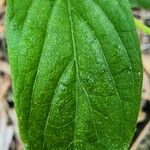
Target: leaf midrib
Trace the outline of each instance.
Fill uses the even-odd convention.
[[[76,45],[74,31],[74,25],[72,15],[70,0],[68,0],[68,10],[70,25],[71,36],[72,44],[73,52],[74,56],[74,60],[76,69],[76,79],[77,77],[76,84],[76,94],[77,92],[77,86],[78,82],[79,84],[83,90],[87,98],[90,111],[91,115],[94,128],[97,138],[97,139],[100,144],[100,139],[99,139],[97,131],[95,125],[94,119],[92,113],[91,105],[89,100],[89,96],[85,88],[82,84],[80,80],[79,73],[78,60],[77,60]],[[75,126],[76,124],[76,117],[75,119]],[[77,115],[76,113],[75,118]],[[77,109],[77,104],[76,107]],[[75,129],[74,131],[76,131]],[[75,136],[75,132],[74,135]],[[75,137],[73,138],[75,139]],[[76,97],[77,99],[77,96]],[[75,147],[75,144],[74,145]]]

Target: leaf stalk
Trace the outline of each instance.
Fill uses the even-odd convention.
[[[134,18],[135,24],[137,28],[143,32],[148,35],[150,35],[150,28],[145,25],[140,21],[138,19]]]

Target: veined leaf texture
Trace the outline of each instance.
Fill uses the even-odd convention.
[[[19,124],[21,137],[27,150],[122,150],[128,148],[134,134],[139,107],[140,100],[142,73],[139,44],[133,19],[131,14],[129,2],[126,0],[7,0],[7,14],[6,18],[7,34],[7,39],[12,76],[15,103]]]

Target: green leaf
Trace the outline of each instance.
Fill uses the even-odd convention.
[[[143,8],[150,9],[150,0],[129,0],[132,7],[139,7]]]
[[[21,136],[26,148],[30,150],[70,150],[74,149],[79,150],[108,150],[120,150],[127,149],[132,139],[135,130],[135,126],[139,109],[142,72],[139,45],[133,19],[131,15],[129,3],[125,0],[81,0],[33,0],[7,0],[7,39],[12,75],[15,102],[19,123]]]

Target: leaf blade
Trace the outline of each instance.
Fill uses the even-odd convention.
[[[49,1],[42,2],[38,0],[33,2],[28,11],[27,19],[21,34],[22,37],[19,41],[19,48],[23,47],[23,50],[18,52],[19,49],[14,49],[19,55],[19,62],[11,65],[20,65],[19,74],[14,85],[16,102],[20,125],[20,131],[25,144],[27,145],[27,149],[94,149],[98,148],[105,149],[126,149],[133,135],[137,114],[139,104],[136,100],[140,98],[141,78],[141,69],[139,49],[137,42],[135,29],[128,5],[125,0],[121,2],[103,1],[71,1],[58,0],[49,2]],[[10,51],[14,45],[8,37],[9,52],[13,60],[14,53]],[[20,105],[18,94],[23,91]],[[14,78],[16,78],[16,70],[12,70]],[[12,26],[8,24],[8,32]],[[133,109],[133,103],[137,107]],[[130,115],[134,116],[131,121]],[[43,31],[45,31],[46,36],[43,35]],[[130,22],[127,21],[130,17]],[[115,6],[117,9],[113,9]],[[19,84],[24,83],[24,85]]]

